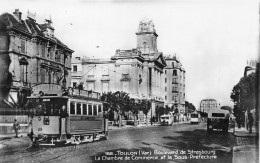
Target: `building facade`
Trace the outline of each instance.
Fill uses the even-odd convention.
[[[148,99],[152,100],[152,108],[150,113],[148,113],[148,119],[155,115],[155,109],[167,105],[178,109],[181,114],[185,113],[185,71],[179,60],[176,56],[170,56],[164,57],[162,52],[158,52],[157,45],[157,39],[158,35],[155,30],[153,22],[149,20],[142,20],[139,25],[138,30],[136,33],[137,40],[137,44],[136,48],[129,50],[116,50],[115,55],[107,59],[91,59],[86,57],[73,59],[72,64],[71,87],[75,86],[81,83],[85,89],[100,92],[104,92],[113,91],[111,92],[122,91],[127,92],[131,98],[140,99]]]
[[[73,59],[72,65],[78,68],[82,63],[82,72],[72,70],[72,86],[76,84],[82,83],[85,89],[100,92],[104,92],[113,91],[111,92],[122,91],[127,92],[131,98],[140,99],[150,99],[152,102],[152,107],[150,113],[148,113],[148,120],[155,115],[155,109],[164,106],[164,72],[163,70],[166,65],[166,63],[162,53],[157,51],[157,38],[158,36],[154,28],[153,22],[144,20],[140,22],[138,30],[136,33],[137,39],[137,47],[130,50],[116,50],[115,55],[108,59],[94,59],[84,58],[79,62]],[[83,77],[79,80],[76,74],[81,73]]]
[[[219,108],[219,106],[217,100],[213,99],[203,99],[200,103],[200,112],[208,113],[210,111],[208,110],[215,109]]]
[[[5,13],[0,16],[0,37],[1,47],[0,45],[1,59],[6,57],[10,59],[8,70],[11,75],[10,93],[7,98],[10,103],[23,105],[24,99],[27,95],[34,94],[43,94],[60,95],[70,86],[71,66],[71,59],[73,51],[56,38],[54,32],[55,29],[52,26],[52,21],[46,19],[46,23],[40,24],[36,23],[35,15],[28,12],[27,19],[22,20],[22,14],[17,8],[13,14]]]
[[[165,67],[164,68],[165,77],[164,82],[165,88],[164,86],[165,94],[165,105],[169,105],[167,106],[172,107],[179,109],[179,113],[184,114],[185,112],[185,69],[183,68],[181,63],[179,59],[178,59],[175,54],[174,56],[169,55],[165,57],[165,59],[167,66]]]

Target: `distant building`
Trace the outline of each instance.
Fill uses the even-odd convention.
[[[167,65],[168,66],[164,67],[165,78],[164,82],[165,88],[165,105],[167,105],[170,107],[175,106],[173,107],[178,108],[179,112],[180,113],[184,114],[185,112],[185,70],[182,66],[181,62],[179,60],[176,56],[177,55],[172,56],[168,55],[170,56],[166,56],[165,59]]]
[[[247,61],[247,64],[244,71],[244,76],[246,76],[254,72],[255,74],[257,67],[257,63],[259,63],[255,60],[249,60],[251,61]]]
[[[35,15],[28,12],[27,19],[22,21],[22,14],[17,8],[13,14],[5,13],[0,16],[0,55],[1,59],[8,57],[10,60],[10,64],[5,73],[10,73],[12,81],[8,100],[10,103],[23,105],[25,97],[31,93],[36,94],[42,93],[47,94],[62,94],[65,89],[70,86],[71,59],[73,51],[65,45],[58,39],[55,36],[51,20],[46,20],[45,24],[39,24],[36,22]],[[8,64],[8,60],[6,60],[4,64]]]
[[[213,99],[203,99],[200,103],[200,112],[208,113],[208,111],[212,109],[216,109],[220,107],[219,106],[217,100]]]

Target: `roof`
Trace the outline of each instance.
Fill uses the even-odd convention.
[[[33,36],[39,36],[49,40],[55,40],[56,43],[64,47],[65,49],[70,51],[72,52],[74,52],[70,49],[58,39],[55,36],[51,37],[45,36],[44,32],[45,32],[47,28],[54,30],[50,23],[38,24],[34,19],[28,18],[25,20],[20,20],[20,21],[13,15],[8,13],[4,13],[0,15],[0,30],[5,30],[10,29],[16,31],[20,33],[26,34],[32,37]]]
[[[209,113],[220,113],[229,114],[229,111],[227,110],[219,109],[218,108],[214,109],[209,110],[208,114]]]
[[[29,33],[29,31],[26,26],[24,21],[23,20],[20,22],[12,15],[8,13],[2,13],[4,14],[0,15],[0,21],[3,26],[0,26],[0,30],[3,27],[12,27],[18,29],[19,29],[24,32]]]

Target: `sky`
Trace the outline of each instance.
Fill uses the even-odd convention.
[[[129,49],[136,48],[136,34],[139,23],[142,19],[151,19],[154,23],[157,34],[158,34],[157,43],[158,50],[165,55],[177,55],[186,71],[186,100],[194,104],[197,109],[201,100],[208,98],[216,99],[222,105],[233,105],[230,96],[233,86],[238,83],[243,74],[247,61],[253,59],[258,59],[259,31],[259,4],[258,0],[156,0],[101,0],[25,0],[0,0],[0,14],[7,12],[11,13],[18,8],[23,13],[22,18],[25,19],[28,11],[36,14],[36,20],[39,24],[44,23],[44,20],[51,18],[55,29],[55,36],[70,48],[75,51],[72,57],[81,56],[87,56],[93,58],[109,58],[115,54],[116,49]]]

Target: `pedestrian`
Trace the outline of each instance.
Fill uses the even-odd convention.
[[[13,127],[15,131],[16,136],[14,137],[18,137],[18,130],[20,130],[20,125],[16,119],[14,121]]]
[[[28,136],[31,140],[32,142],[33,138],[33,131],[32,124],[32,120],[29,120],[28,129],[28,135],[27,133]]]
[[[249,133],[252,133],[253,120],[254,121],[252,113],[251,114],[250,110],[248,110],[248,121]]]

